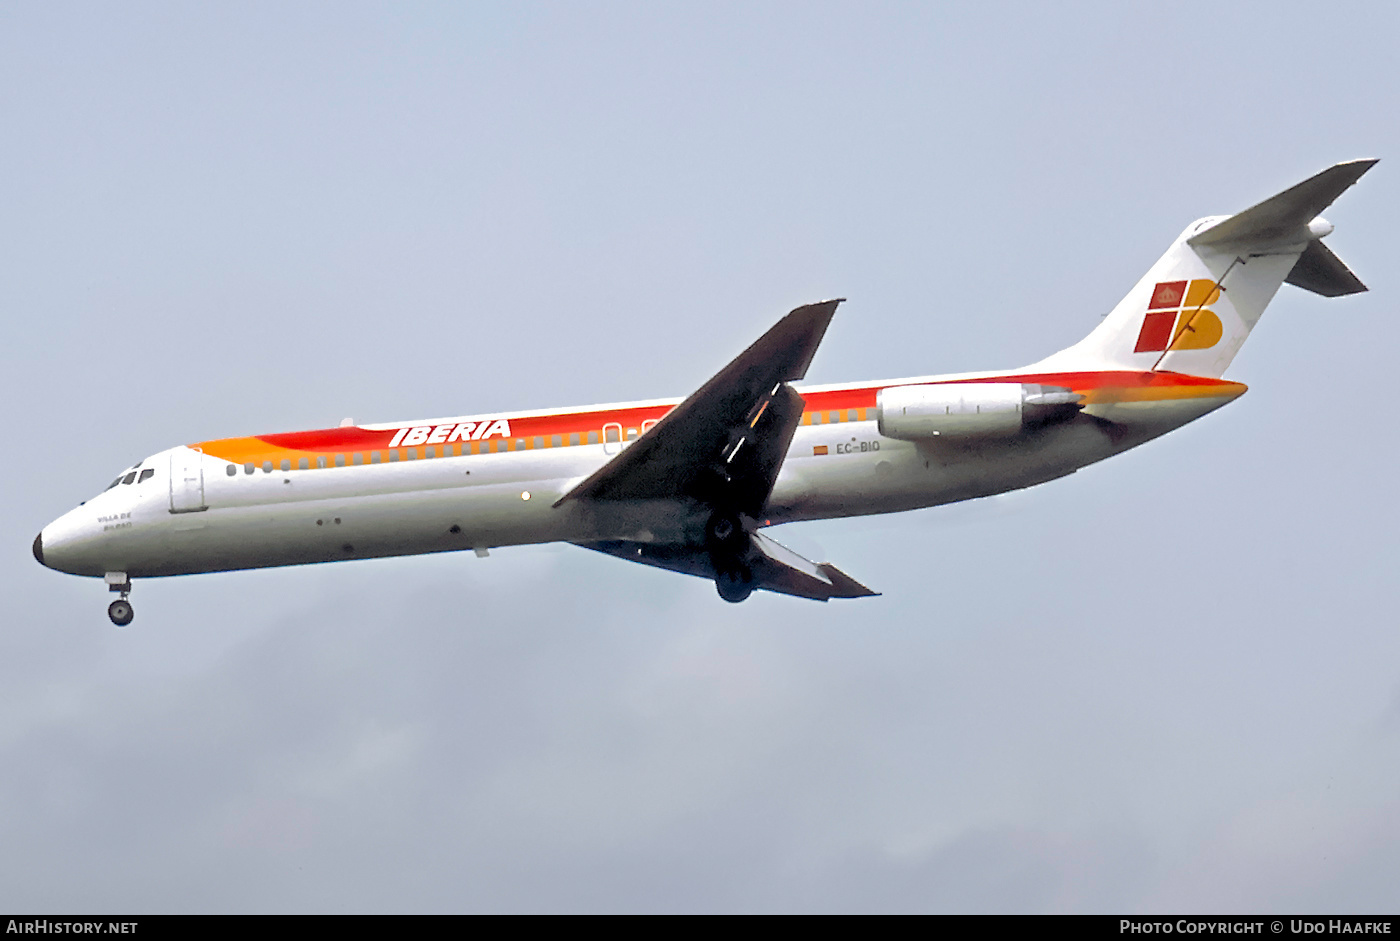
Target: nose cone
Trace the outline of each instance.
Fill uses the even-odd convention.
[[[53,521],[43,528],[33,544],[34,557],[45,567],[61,572],[79,575],[101,575],[106,570],[104,566],[111,560],[103,557],[103,547],[111,549],[111,543],[102,541],[102,531],[88,508],[80,507]],[[111,570],[122,570],[122,566],[112,566]]]

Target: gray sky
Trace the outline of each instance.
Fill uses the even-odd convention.
[[[1397,14],[1387,5],[1024,5],[195,5],[19,3],[0,7],[0,369],[15,449],[3,472],[0,554],[18,589],[0,639],[0,908],[12,911],[777,911],[1394,912],[1400,893],[1400,633],[1395,627],[1397,278]],[[1084,336],[1193,218],[1238,210],[1339,160],[1389,157],[1332,208],[1333,246],[1373,292],[1331,302],[1285,286],[1227,375],[1253,387],[1237,404],[1139,450],[1022,494],[938,510],[781,528],[778,539],[839,566],[885,595],[827,606],[763,594],[731,607],[706,583],[561,546],[140,582],[131,629],[111,628],[102,584],[42,570],[29,555],[34,533],[140,457],[180,442],[328,425],[686,394],[794,305],[847,296],[808,377],[817,383],[1023,365]]]

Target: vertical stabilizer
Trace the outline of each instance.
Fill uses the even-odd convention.
[[[1326,296],[1338,296],[1366,290],[1360,280],[1320,241],[1333,227],[1318,215],[1377,161],[1360,160],[1339,164],[1238,214],[1203,218],[1189,226],[1097,328],[1081,342],[1036,364],[1035,368],[1062,370],[1160,370],[1215,377],[1222,375],[1284,281]]]

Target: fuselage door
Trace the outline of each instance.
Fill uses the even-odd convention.
[[[202,453],[193,449],[181,447],[170,452],[170,509],[171,513],[195,512],[207,509],[205,501],[202,460]]]
[[[606,423],[602,428],[604,449],[606,454],[617,454],[623,447],[623,429],[620,423]]]

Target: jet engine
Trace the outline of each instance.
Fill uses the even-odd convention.
[[[916,441],[941,437],[968,438],[1008,438],[1019,434],[1024,429],[1070,418],[1080,409],[1082,396],[1062,387],[1023,383],[986,383],[964,382],[886,387],[877,394],[877,421],[880,434],[891,438]]]

